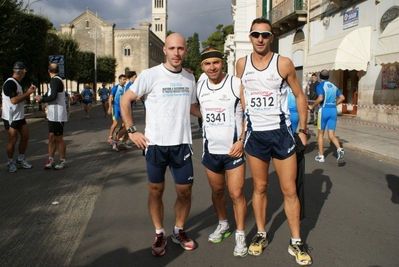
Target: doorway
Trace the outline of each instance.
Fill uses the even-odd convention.
[[[345,70],[343,74],[343,92],[342,92],[345,97],[345,100],[342,107],[342,113],[345,114],[356,115],[357,113],[358,90],[358,78],[357,71],[353,70],[351,71]]]

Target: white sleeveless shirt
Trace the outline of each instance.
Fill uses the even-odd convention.
[[[251,54],[246,56],[246,60],[242,77],[241,78],[244,88],[244,92],[246,107],[247,125],[247,129],[253,131],[265,131],[278,129],[282,127],[290,126],[289,114],[287,96],[287,83],[285,79],[280,76],[278,69],[278,61],[279,55],[274,52],[268,65],[265,69],[261,70],[256,69],[252,63]]]
[[[47,109],[47,118],[49,121],[56,122],[65,122],[68,120],[66,106],[66,100],[65,91],[63,90],[62,92],[58,92],[56,100],[55,100],[46,104],[48,105]],[[62,80],[59,76],[55,76],[51,79],[59,79],[62,84]],[[51,92],[51,88],[50,87],[49,92],[50,93]]]
[[[203,122],[203,136],[204,150],[207,149],[212,154],[228,154],[233,143],[238,140],[242,130],[242,116],[243,112],[241,103],[239,99],[241,82],[239,78],[227,74],[226,76],[219,84],[215,85],[209,82],[208,78],[199,82],[197,86],[197,95],[200,105]]]
[[[25,118],[24,110],[24,105],[25,101],[16,104],[12,104],[9,96],[5,95],[3,89],[2,92],[2,119],[9,121],[10,125],[13,121],[21,120]],[[8,78],[5,83],[9,81],[12,81],[16,83],[17,87],[17,91],[18,95],[22,95],[23,91],[22,87],[18,81],[13,78]]]

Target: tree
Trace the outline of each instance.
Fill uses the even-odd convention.
[[[97,60],[97,80],[98,82],[107,83],[112,83],[115,79],[116,65],[116,59],[113,57],[107,56],[103,56],[105,57],[98,57]]]
[[[78,80],[79,71],[81,63],[78,59],[79,44],[78,43],[75,39],[72,39],[69,35],[65,34],[61,34],[60,36],[59,34],[60,42],[59,53],[60,55],[64,55],[65,65],[65,69],[66,79],[73,80]]]
[[[194,33],[193,36],[188,38],[187,41],[188,50],[187,54],[183,63],[183,67],[186,68],[190,69],[194,72],[194,76],[198,79],[202,72],[200,65],[200,52],[199,41],[199,37],[198,33]]]
[[[202,47],[206,48],[209,47],[213,47],[217,49],[222,52],[224,52],[224,45],[226,37],[230,34],[234,34],[234,29],[232,25],[225,26],[224,28],[222,24],[220,24],[216,26],[216,31],[211,34],[208,38],[207,40],[202,42]]]
[[[79,93],[79,83],[94,83],[94,77],[95,73],[94,66],[94,53],[92,52],[87,51],[83,52],[78,50],[76,60],[78,63],[76,80],[77,82],[77,90]]]

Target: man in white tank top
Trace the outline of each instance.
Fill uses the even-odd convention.
[[[166,57],[166,62],[149,69],[142,71],[130,88],[126,91],[121,99],[122,118],[124,122],[130,138],[138,148],[145,150],[146,164],[149,183],[149,194],[148,207],[155,230],[155,239],[150,252],[155,256],[164,256],[167,241],[163,224],[164,208],[162,197],[165,187],[165,174],[167,167],[171,170],[175,185],[177,196],[174,209],[175,213],[175,226],[172,233],[172,241],[186,250],[193,250],[196,246],[195,242],[187,236],[184,227],[191,205],[191,195],[194,176],[191,157],[192,153],[191,149],[192,139],[191,132],[190,113],[197,116],[201,116],[196,100],[194,76],[182,68],[182,63],[187,52],[187,47],[184,37],[174,32],[166,38],[163,50]],[[144,95],[146,96],[146,105],[145,134],[139,133],[134,125],[131,109],[131,103]]]
[[[21,83],[22,80],[25,76],[27,69],[23,62],[16,62],[13,67],[13,75],[4,82],[2,89],[2,117],[4,124],[4,126],[8,133],[8,142],[6,148],[8,159],[7,166],[9,173],[17,172],[17,166],[21,166],[23,168],[28,169],[32,168],[32,165],[28,163],[25,157],[25,153],[28,145],[29,137],[29,131],[26,123],[24,111],[24,102],[30,95],[36,91],[36,87],[32,84],[24,93]],[[18,157],[16,161],[13,160],[15,146],[18,139],[18,133],[21,137],[20,142],[18,147],[19,153]]]
[[[45,169],[51,169],[60,170],[67,167],[66,156],[66,144],[63,138],[64,132],[64,127],[65,123],[68,119],[67,112],[64,85],[62,79],[59,75],[59,67],[57,63],[50,63],[48,67],[48,72],[50,76],[50,86],[48,91],[43,96],[37,95],[34,99],[43,103],[47,103],[47,116],[49,133],[48,152],[49,156],[45,165]],[[57,147],[58,148],[60,160],[56,165],[54,158]]]
[[[300,235],[300,205],[296,190],[296,183],[297,163],[295,151],[295,142],[292,134],[287,101],[287,84],[291,87],[296,100],[299,118],[299,136],[303,144],[307,145],[307,128],[306,130],[307,108],[306,97],[302,91],[295,73],[295,69],[291,60],[274,53],[270,50],[270,46],[274,39],[271,22],[263,18],[257,18],[252,23],[249,38],[253,47],[253,53],[237,60],[237,76],[241,77],[244,88],[245,109],[247,124],[247,132],[245,146],[248,162],[252,173],[254,190],[252,200],[254,213],[258,232],[253,239],[249,248],[249,254],[259,257],[268,243],[266,228],[266,214],[267,204],[266,191],[268,183],[268,172],[271,158],[278,175],[280,184],[284,197],[284,207],[291,233],[291,238],[289,243],[288,252],[295,257],[298,264],[303,265],[308,265],[312,263],[311,258],[305,250]]]
[[[227,220],[225,191],[227,187],[233,204],[233,208],[235,215],[237,229],[235,235],[236,245],[233,252],[234,256],[244,257],[248,254],[248,250],[245,240],[245,219],[247,208],[243,190],[245,179],[245,158],[243,149],[245,133],[244,129],[243,120],[242,99],[239,98],[242,90],[241,82],[239,78],[223,73],[223,57],[222,53],[214,48],[206,48],[201,55],[201,67],[206,76],[197,83],[197,97],[199,101],[203,122],[203,149],[202,162],[205,167],[208,180],[212,190],[212,201],[218,217],[219,223],[215,231],[209,235],[208,240],[213,243],[218,243],[231,234],[230,226]],[[227,175],[227,186],[225,176]]]

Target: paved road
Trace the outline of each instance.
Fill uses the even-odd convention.
[[[95,106],[90,120],[85,119],[83,112],[73,113],[67,128],[67,138],[69,167],[61,171],[43,170],[46,153],[47,126],[43,121],[30,125],[32,137],[28,157],[35,166],[32,170],[22,170],[14,174],[7,173],[4,167],[0,169],[1,176],[0,181],[0,266],[230,266],[297,266],[293,258],[287,252],[289,233],[282,205],[282,199],[275,171],[271,169],[267,220],[270,237],[270,245],[260,257],[234,258],[232,254],[234,243],[233,235],[217,245],[207,243],[207,237],[214,228],[217,220],[211,203],[209,186],[200,160],[201,152],[201,138],[194,119],[193,124],[195,180],[192,209],[186,225],[189,234],[198,244],[198,248],[192,251],[185,251],[168,239],[167,253],[162,257],[156,258],[151,255],[149,248],[153,240],[153,227],[147,211],[147,184],[144,161],[140,150],[113,152],[105,143],[110,120],[102,118],[100,107]],[[306,217],[302,223],[302,235],[309,245],[315,266],[399,266],[397,241],[399,237],[399,167],[347,150],[347,165],[339,168],[332,159],[333,149],[327,149],[327,163],[321,164],[314,161],[316,139],[312,138],[307,150],[306,187]],[[169,236],[173,226],[173,206],[175,195],[171,182],[171,175],[167,173],[168,182],[165,194],[165,228]],[[246,229],[248,243],[255,232],[252,208],[249,200]],[[247,169],[245,191],[247,200],[252,199],[251,175]],[[0,135],[0,142],[4,147],[6,136],[3,130]],[[229,218],[233,218],[230,201],[228,205]],[[138,129],[143,130],[142,119],[138,124]],[[135,113],[141,118],[141,109]],[[53,205],[54,200],[60,204]]]

